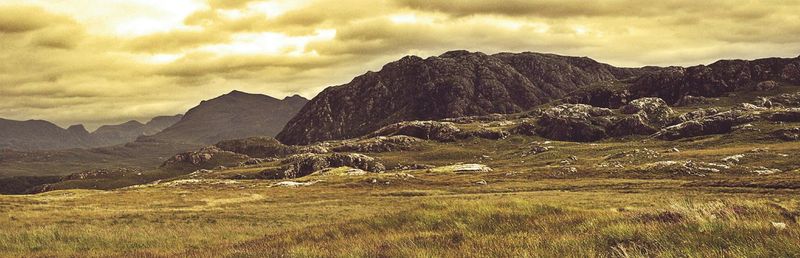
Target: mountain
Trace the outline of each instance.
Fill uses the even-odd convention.
[[[491,55],[461,51],[451,51],[437,57],[422,58],[414,56],[408,56],[386,65],[378,72],[370,72],[357,77],[347,84],[328,88],[315,97],[287,125],[277,138],[286,144],[306,144],[317,141],[357,137],[392,123],[410,120],[425,120],[495,113],[509,113],[520,112],[563,97],[568,93],[589,85],[606,84],[637,75],[638,70],[618,68],[583,57],[568,57],[549,54],[527,53],[516,54],[506,53]]]
[[[107,146],[135,141],[137,137],[145,135],[153,135],[177,123],[182,117],[182,115],[176,115],[174,116],[161,116],[153,118],[146,124],[133,120],[117,125],[105,125],[100,127],[90,134],[96,146]]]
[[[620,68],[598,62],[586,57],[573,57],[535,53],[502,53],[491,55],[461,51],[451,51],[439,56],[424,58],[408,56],[386,65],[378,72],[369,72],[353,79],[350,83],[328,88],[315,97],[287,125],[276,138],[286,144],[307,144],[320,141],[358,137],[392,123],[414,120],[430,120],[496,113],[513,113],[523,111],[555,100],[616,108],[634,99],[644,97],[660,97],[672,105],[685,96],[718,97],[738,89],[753,88],[760,84],[774,86],[777,82],[800,83],[800,58],[768,58],[751,61],[739,60],[722,60],[712,64],[689,67],[662,67]]]
[[[294,115],[309,101],[305,98],[295,95],[282,100],[259,94],[251,94],[238,91],[233,91],[228,94],[209,100],[203,101],[197,106],[189,110],[180,121],[168,128],[150,137],[143,137],[140,141],[152,140],[199,144],[211,144],[222,140],[244,138],[254,136],[275,136]]]
[[[41,120],[16,121],[14,120],[0,119],[0,149],[34,150],[47,149],[61,149],[81,147],[88,147],[92,145],[91,137],[82,125],[72,126],[68,129],[64,129],[50,122]]]
[[[172,116],[156,117],[146,124],[135,121],[131,121],[117,125],[105,125],[100,127],[92,133],[88,132],[83,125],[74,125],[64,129],[48,121],[38,120],[20,121],[0,119],[0,149],[11,149],[24,151],[41,150],[54,150],[76,148],[88,148],[115,145],[134,141],[138,136],[155,134],[178,121],[182,115]]]

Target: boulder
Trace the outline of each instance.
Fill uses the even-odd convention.
[[[353,141],[345,142],[341,145],[331,148],[335,152],[381,152],[404,151],[413,150],[417,149],[423,140],[413,137],[402,135],[395,135],[393,136],[381,136],[370,138]]]
[[[537,122],[536,133],[546,138],[558,140],[588,142],[602,139],[608,136],[606,129],[613,124],[612,117],[613,111],[609,109],[595,107],[583,104],[563,104],[558,106],[550,108],[544,111]]]
[[[456,140],[457,134],[462,131],[451,122],[423,121],[409,121],[392,124],[384,127],[368,135],[367,138],[382,136],[404,135],[423,139],[447,142]]]
[[[647,123],[658,126],[664,126],[670,123],[673,119],[675,112],[669,107],[665,101],[659,98],[654,98],[650,97],[648,98],[642,98],[631,101],[630,103],[620,108],[620,111],[624,114],[634,114],[640,116],[642,120],[648,121]]]

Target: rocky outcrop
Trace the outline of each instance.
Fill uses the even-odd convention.
[[[352,141],[347,141],[338,146],[333,147],[332,150],[336,152],[381,152],[404,151],[414,150],[418,149],[423,140],[413,137],[402,135],[395,135],[393,136],[382,136]]]
[[[718,97],[738,89],[746,89],[764,81],[782,81],[794,83],[800,81],[800,76],[797,71],[800,66],[800,58],[785,59],[781,58],[767,58],[750,61],[740,60],[721,60],[709,65],[702,65],[685,68],[679,67],[673,67],[657,69],[634,80],[630,88],[632,94],[636,96],[650,96],[659,97],[670,103],[675,103],[686,95],[709,97]]]
[[[796,127],[794,128],[780,129],[772,132],[771,135],[781,140],[788,141],[796,141],[800,140],[800,128]]]
[[[256,158],[277,158],[284,157],[299,153],[296,147],[285,145],[270,137],[252,137],[250,138],[222,141],[214,145],[219,149],[236,153],[243,154]]]
[[[757,91],[769,91],[777,88],[779,85],[778,83],[772,80],[768,80],[766,81],[762,81],[755,85],[753,89]]]
[[[772,121],[783,122],[800,122],[800,108],[789,108],[791,109],[787,109],[775,111],[767,115],[767,119]]]
[[[361,154],[347,153],[319,154],[308,153],[291,156],[283,161],[280,168],[268,169],[260,173],[263,178],[270,179],[274,179],[297,178],[309,175],[314,172],[328,168],[343,167],[350,167],[359,169],[370,172],[382,172],[386,170],[385,166],[374,158]]]
[[[305,144],[326,140],[354,138],[365,135],[384,126],[403,121],[428,120],[499,113],[503,114],[521,112],[562,97],[571,92],[588,85],[631,77],[634,70],[617,68],[582,57],[569,57],[546,54],[528,53],[513,54],[507,53],[491,55],[461,51],[452,51],[437,57],[423,58],[412,56],[387,64],[378,72],[370,72],[356,78],[348,84],[328,88],[319,94],[291,120],[277,138],[287,144]]]
[[[422,139],[447,142],[456,140],[461,130],[452,123],[448,122],[426,121],[411,121],[392,124],[379,129],[376,131],[366,136],[367,138],[381,136],[389,136],[402,135],[414,137]]]
[[[536,133],[541,136],[550,139],[558,140],[586,142],[599,140],[608,137],[607,129],[615,123],[612,119],[614,112],[609,109],[595,107],[583,104],[563,104],[558,106],[545,110],[537,122]]]
[[[656,138],[667,140],[674,140],[704,135],[728,133],[731,132],[734,126],[743,124],[757,120],[759,117],[749,112],[738,110],[732,110],[690,120],[671,126],[665,128],[653,135]]]
[[[198,144],[213,144],[223,140],[261,136],[274,137],[283,127],[309,100],[297,95],[280,100],[269,96],[258,94],[251,94],[238,91],[233,91],[228,94],[209,100],[203,101],[197,106],[189,110],[180,121],[153,136],[141,138],[141,142],[155,139],[159,141]]]
[[[511,135],[511,133],[507,131],[499,129],[480,128],[480,129],[459,132],[456,136],[459,139],[479,138],[493,140],[499,140],[504,139]]]
[[[712,104],[716,99],[709,98],[703,97],[699,97],[688,95],[682,97],[673,105],[675,106],[682,107],[700,105],[705,105]]]
[[[641,98],[632,101],[628,104],[619,109],[624,114],[632,114],[636,116],[639,116],[648,123],[658,127],[662,127],[670,123],[674,120],[675,112],[669,107],[665,101],[659,98]]]
[[[160,167],[167,167],[181,169],[181,168],[200,169],[212,169],[221,166],[231,167],[236,166],[250,159],[250,157],[246,155],[223,150],[215,146],[209,146],[193,152],[188,152],[175,155],[163,163]]]

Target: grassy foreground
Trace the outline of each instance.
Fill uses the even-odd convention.
[[[677,180],[606,179],[540,180],[527,182],[527,190],[513,191],[504,183],[459,188],[426,186],[410,181],[389,181],[387,177],[370,176],[347,180],[333,178],[310,187],[292,188],[268,187],[268,182],[209,180],[203,182],[108,191],[68,190],[29,196],[0,196],[0,255],[8,257],[89,256],[166,257],[182,256],[205,257],[475,257],[495,256],[534,257],[572,256],[629,257],[652,256],[677,257],[788,257],[800,255],[800,231],[797,224],[800,208],[793,191],[753,192],[747,189],[720,191],[714,188],[683,188]],[[438,176],[421,174],[416,179],[422,181]],[[467,181],[472,178],[455,176]]]

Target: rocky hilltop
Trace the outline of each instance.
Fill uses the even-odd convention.
[[[297,95],[288,97],[281,100],[266,95],[245,93],[238,91],[233,91],[228,94],[209,100],[203,101],[197,106],[189,110],[179,122],[150,137],[143,137],[138,141],[150,141],[155,140],[160,141],[199,144],[211,144],[222,140],[244,138],[254,136],[275,136],[283,127],[289,119],[297,113],[309,100]]]
[[[402,121],[439,119],[499,113],[503,114],[520,112],[556,100],[576,104],[588,104],[599,107],[618,108],[635,99],[646,97],[659,97],[671,105],[689,97],[719,97],[739,89],[767,90],[781,83],[797,83],[800,79],[800,58],[785,59],[771,58],[751,61],[739,60],[725,60],[687,68],[673,67],[618,68],[583,57],[572,57],[534,53],[504,53],[489,55],[464,51],[452,51],[436,57],[423,58],[412,56],[387,64],[379,72],[369,72],[353,79],[350,83],[326,89],[313,99],[290,121],[277,137],[282,142],[288,144],[306,144],[327,140],[359,137],[386,125]]]
[[[386,125],[402,121],[435,119],[495,113],[516,113],[564,97],[568,93],[590,85],[604,85],[635,76],[639,70],[618,68],[583,57],[568,57],[549,54],[527,53],[514,54],[506,53],[491,55],[461,51],[452,51],[439,56],[424,59],[416,56],[408,56],[386,65],[379,72],[369,72],[354,79],[348,84],[328,88],[318,95],[292,119],[277,138],[286,144],[305,144],[323,140],[351,138],[363,135]]]

